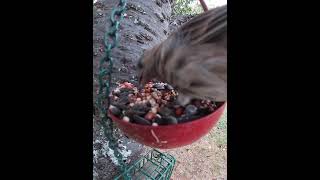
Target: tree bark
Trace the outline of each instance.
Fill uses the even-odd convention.
[[[120,34],[120,39],[119,46],[112,51],[112,55],[114,64],[112,78],[112,87],[113,89],[118,81],[127,81],[137,83],[136,69],[137,71],[136,64],[144,49],[150,48],[164,40],[169,33],[169,23],[171,15],[171,5],[169,0],[127,0],[127,10],[125,13],[125,18],[121,22],[119,36]],[[119,2],[119,0],[101,0],[94,3],[95,11],[94,9],[93,30],[93,49],[94,53],[93,62],[94,81],[93,86],[93,99],[95,103],[98,90],[98,73],[99,61],[104,55],[104,49],[103,40],[104,34],[110,26],[110,16],[112,8],[116,6]],[[94,161],[94,175],[95,179],[110,179],[119,172],[115,171],[116,167],[106,155],[96,155]],[[100,118],[94,114],[93,119],[94,133],[93,138],[95,152],[99,152],[103,149],[106,142],[101,133],[100,128],[95,122]],[[131,150],[132,154],[128,159],[132,162],[138,157],[144,148],[138,144],[131,141],[120,135],[119,137],[123,142],[124,146]]]

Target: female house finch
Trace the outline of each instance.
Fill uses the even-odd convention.
[[[155,79],[171,84],[179,93],[178,100],[181,105],[185,105],[193,98],[214,100],[215,101],[227,101],[227,5],[207,11],[193,18],[168,37],[165,41],[151,49],[145,51],[138,64],[138,68],[139,80],[141,84],[145,84],[148,80]]]

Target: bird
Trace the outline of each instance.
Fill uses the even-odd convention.
[[[182,105],[186,105],[193,99],[202,99],[211,100],[217,102],[223,102],[227,101],[227,4],[207,11],[194,17],[171,34],[167,39],[153,47],[144,51],[137,63],[139,84],[144,84],[151,80],[155,79],[169,84],[175,88],[178,93],[178,102]]]

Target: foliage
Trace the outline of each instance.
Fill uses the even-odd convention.
[[[198,14],[202,12],[203,12],[202,6],[200,4],[198,0],[176,0],[174,3],[173,13],[176,15],[193,15]]]

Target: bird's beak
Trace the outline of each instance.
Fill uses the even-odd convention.
[[[144,78],[143,72],[141,72],[138,77],[139,87],[141,90],[147,82],[146,81],[145,76]]]

